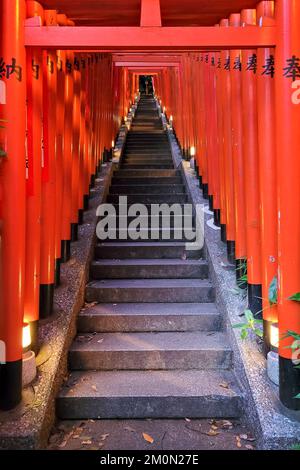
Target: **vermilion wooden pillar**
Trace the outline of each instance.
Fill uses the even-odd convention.
[[[280,398],[284,405],[291,409],[300,410],[300,400],[294,397],[300,392],[300,369],[295,367],[299,358],[299,346],[293,351],[289,348],[294,341],[292,337],[284,338],[288,331],[300,334],[300,303],[289,299],[294,293],[299,293],[300,279],[300,183],[300,142],[299,138],[300,118],[300,31],[299,27],[300,9],[300,1],[276,0],[276,22],[278,30],[275,62],[276,66],[275,82],[276,102],[276,131],[277,175],[279,227],[278,234],[279,291],[278,306],[279,330]]]
[[[242,95],[243,117],[243,142],[245,190],[246,216],[247,263],[248,289],[249,308],[255,314],[257,318],[262,318],[261,255],[261,235],[260,212],[259,168],[258,151],[257,94],[257,49],[242,50]],[[251,25],[256,25],[256,10],[248,9],[250,10],[242,10],[241,15],[242,24]]]
[[[225,180],[226,214],[226,230],[227,252],[228,260],[233,264],[235,261],[235,221],[234,200],[235,196],[234,191],[234,177],[232,151],[232,126],[231,101],[230,56],[229,50],[223,50],[221,53],[221,75],[222,85],[223,127],[224,164]],[[229,21],[227,18],[220,21],[220,27],[229,27]]]
[[[259,166],[260,195],[261,207],[261,251],[262,273],[262,288],[265,354],[270,350],[271,325],[277,322],[278,318],[276,305],[269,302],[269,288],[273,279],[277,276],[277,268],[278,264],[277,253],[277,234],[278,230],[277,217],[277,192],[276,169],[275,114],[275,50],[268,48],[259,48],[257,52],[258,61],[257,90],[258,132]],[[263,1],[258,4],[257,11],[257,21],[260,26],[274,17],[274,1]]]
[[[84,200],[84,168],[86,148],[85,147],[85,134],[86,130],[85,121],[86,94],[86,57],[83,53],[80,58],[81,68],[81,79],[80,102],[80,153],[79,160],[80,158],[79,167],[79,174],[80,180],[78,197],[79,217],[79,224],[83,224]]]
[[[1,57],[3,57],[3,70],[1,74],[3,102],[0,106],[0,117],[6,121],[1,125],[5,125],[5,129],[0,129],[0,147],[7,155],[1,157],[0,170],[0,180],[2,191],[2,217],[1,235],[2,269],[1,277],[2,283],[2,295],[0,301],[0,340],[4,343],[6,352],[5,363],[0,365],[0,409],[11,409],[21,401],[22,377],[22,331],[24,307],[25,249],[25,205],[26,197],[25,174],[25,134],[26,112],[25,104],[26,96],[26,65],[24,41],[25,0],[2,0],[1,5],[2,10],[1,23]]]
[[[43,80],[42,51],[39,48],[27,50],[27,112],[26,165],[26,191],[27,195],[26,204],[26,258],[25,281],[24,308],[24,322],[30,323],[31,329],[32,349],[37,352],[38,344],[39,295],[40,285],[40,259],[41,225],[40,221],[41,217],[41,182],[42,150],[43,144],[42,139],[43,105]]]
[[[242,66],[241,49],[230,50],[230,67],[231,89],[231,109],[232,131],[232,151],[234,191],[235,234],[236,275],[238,286],[243,288],[247,286],[247,283],[241,280],[246,273],[246,256],[247,252],[246,245],[246,224],[245,201],[245,183],[243,153],[243,136],[242,132],[243,118],[242,95]],[[240,14],[232,14],[229,18],[229,26],[239,27],[241,23]]]
[[[79,57],[75,54],[73,61],[73,69],[74,67],[73,76],[74,81],[73,84],[73,104],[72,132],[72,172],[71,195],[71,241],[75,241],[78,240],[78,205],[79,183],[80,152],[80,97],[81,82],[80,71],[80,64]]]
[[[55,183],[56,169],[56,107],[52,105],[56,100],[57,74],[57,64],[56,53],[44,51],[43,56],[43,134],[44,146],[42,166],[42,187],[41,210],[41,248],[40,271],[40,317],[45,318],[51,315],[53,310],[54,283],[55,261],[55,241],[56,201],[56,187]]]
[[[73,121],[73,53],[68,51],[66,52],[65,69],[65,107],[64,130],[63,173],[63,186],[62,199],[61,222],[61,258],[62,262],[67,262],[70,258],[71,230],[71,206],[72,200],[71,196],[72,180],[72,162],[73,158],[72,147],[72,139],[73,135],[72,131]]]
[[[61,51],[57,51],[57,89],[56,112],[56,211],[55,234],[55,262],[56,266],[55,273],[55,283],[57,287],[60,283],[61,250],[61,239],[62,235],[61,230],[62,206],[63,202],[63,192],[64,176],[63,172],[64,168],[63,166],[64,154],[64,130],[65,108],[65,69],[66,55],[65,51],[59,50]]]

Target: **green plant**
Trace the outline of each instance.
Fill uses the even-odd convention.
[[[254,332],[257,336],[261,338],[263,337],[263,333],[259,326],[262,325],[263,321],[261,320],[256,319],[251,311],[252,310],[247,309],[244,313],[245,319],[246,321],[242,323],[238,323],[233,325],[233,328],[237,328],[241,329],[241,331],[240,335],[242,339],[246,339],[248,337],[249,333],[250,332]]]
[[[278,301],[278,279],[275,275],[271,282],[269,287],[268,294],[269,301],[271,305],[276,305]]]

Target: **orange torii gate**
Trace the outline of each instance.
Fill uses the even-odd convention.
[[[270,348],[272,330],[279,324],[280,394],[282,402],[290,408],[299,409],[299,401],[295,398],[300,383],[299,372],[294,366],[295,353],[289,348],[294,340],[283,336],[288,332],[300,334],[300,307],[295,296],[300,290],[300,191],[299,184],[300,174],[298,129],[300,121],[300,57],[299,2],[281,0],[260,2],[256,9],[244,10],[211,26],[163,26],[159,0],[142,0],[140,26],[77,26],[64,15],[52,10],[44,10],[36,1],[3,0],[1,58],[1,81],[5,92],[1,99],[1,117],[6,123],[0,134],[0,142],[5,154],[0,163],[2,239],[0,338],[6,345],[6,362],[0,369],[0,402],[2,408],[11,408],[21,400],[22,342],[23,322],[30,322],[35,338],[38,318],[51,315],[54,283],[59,281],[59,263],[70,258],[70,242],[76,238],[76,227],[88,203],[89,189],[93,185],[97,168],[111,147],[121,121],[134,98],[136,82],[133,76],[144,71],[156,72],[156,92],[169,116],[173,115],[173,124],[186,158],[195,155],[201,185],[222,228],[222,238],[228,245],[229,260],[236,258],[239,277],[247,260],[250,308],[264,319],[266,352]],[[268,299],[270,283],[278,283],[278,302]],[[35,221],[41,215],[40,230]],[[32,241],[25,250],[25,240]]]

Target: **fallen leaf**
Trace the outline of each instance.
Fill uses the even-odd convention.
[[[69,441],[65,440],[60,444],[59,445],[58,447],[60,448],[64,448],[67,444],[67,442]]]
[[[101,440],[102,441],[106,440],[109,435],[110,434],[105,434],[101,435],[100,441]]]
[[[91,387],[94,391],[98,391],[98,390],[96,385],[92,385]]]
[[[241,438],[239,439],[246,440],[248,439],[248,435],[246,434],[241,434],[239,437]]]
[[[92,443],[92,441],[90,440],[85,440],[87,441],[82,441],[81,444],[84,445],[91,445]]]
[[[99,343],[99,344],[103,342],[104,340],[104,338],[101,339],[96,342]]]
[[[219,432],[213,429],[210,429],[206,434],[209,436],[216,436],[221,433],[219,433]]]
[[[188,418],[185,418],[185,421],[190,422],[192,421]]]
[[[149,434],[145,433],[143,433],[143,437],[145,441],[149,442],[151,445],[154,441],[154,440]]]
[[[229,389],[229,384],[225,382],[223,382],[219,384],[219,386],[225,389]]]
[[[236,444],[238,448],[241,448],[242,446],[241,441],[239,436],[236,436]]]
[[[248,444],[244,446],[246,447],[245,448],[248,450],[254,450],[254,447],[252,445]]]

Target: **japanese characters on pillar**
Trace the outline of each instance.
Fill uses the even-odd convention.
[[[21,401],[22,377],[22,334],[24,307],[25,271],[25,231],[26,171],[25,133],[26,129],[26,63],[24,41],[24,26],[26,11],[25,0],[4,0],[0,3],[2,8],[1,23],[2,39],[0,45],[0,88],[1,92],[0,115],[1,122],[0,135],[0,177],[1,209],[0,213],[1,259],[1,268],[0,283],[1,287],[0,304],[0,342],[1,348],[0,369],[0,409],[11,409]]]
[[[299,367],[300,351],[300,305],[299,301],[300,281],[300,213],[299,209],[300,199],[300,162],[299,158],[300,150],[299,130],[300,122],[300,33],[299,25],[300,7],[299,1],[277,0],[276,5],[276,20],[278,35],[275,57],[276,70],[275,77],[276,107],[276,136],[278,207],[278,287],[279,356],[280,378],[280,398],[284,405],[291,409],[300,410],[300,400],[296,397],[300,392],[300,371]]]

